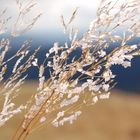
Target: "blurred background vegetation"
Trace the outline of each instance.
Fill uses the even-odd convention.
[[[87,108],[83,108],[83,113],[79,118],[73,125],[65,124],[65,125],[61,127],[55,128],[49,124],[48,124],[34,132],[27,138],[30,140],[84,140],[140,140],[140,95],[134,93],[130,94],[116,90],[117,91],[112,91],[112,94],[109,100],[102,100],[93,106]],[[0,139],[3,140],[10,140],[10,139],[16,130],[19,124],[22,120],[22,115],[20,114],[11,119],[6,125],[0,128]],[[25,85],[24,86],[21,91],[21,96],[17,99],[17,103],[19,103],[23,102],[30,97],[31,94],[35,92],[36,87],[36,83],[33,81]]]

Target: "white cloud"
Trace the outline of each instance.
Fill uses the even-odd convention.
[[[63,14],[67,20],[70,17],[73,11],[76,7],[79,7],[78,19],[77,20],[78,26],[80,29],[87,28],[89,23],[95,16],[95,11],[100,1],[101,0],[41,0],[37,1],[38,5],[37,6],[32,13],[34,15],[35,15],[40,12],[43,12],[43,15],[40,20],[37,24],[36,26],[36,30],[53,30],[60,29],[60,15]],[[15,1],[11,0],[1,0],[0,3],[0,9],[2,9],[5,7],[9,8],[8,9],[8,14],[10,14],[14,17],[16,16],[17,10]]]

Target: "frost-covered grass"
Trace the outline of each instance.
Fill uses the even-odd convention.
[[[28,139],[31,140],[36,140],[40,139],[42,140],[46,139],[59,140],[86,140],[84,139],[91,140],[95,139],[98,140],[111,140],[115,138],[115,140],[117,140],[140,139],[140,106],[139,99],[140,101],[140,96],[132,93],[131,95],[126,93],[119,91],[114,91],[111,96],[109,100],[99,102],[93,107],[83,108],[83,115],[72,125],[65,125],[57,128],[57,129],[51,126],[50,124],[47,126],[42,127],[42,129],[39,129],[33,133],[31,135]],[[11,136],[15,131],[18,126],[21,119],[22,119],[22,115],[18,115],[9,121],[8,124],[2,127],[0,133],[1,138],[5,140],[10,140]],[[35,86],[30,83],[27,84],[22,91],[22,93],[27,93],[22,96],[22,97],[18,99],[18,104],[22,102],[23,102],[23,98],[26,99],[31,95],[28,94],[34,93]]]
[[[96,104],[98,100],[109,99],[110,91],[116,84],[115,79],[116,75],[112,72],[111,67],[120,65],[125,68],[131,67],[131,60],[140,54],[139,43],[130,44],[134,39],[140,35],[140,8],[139,10],[140,0],[127,0],[123,2],[110,0],[102,0],[96,12],[96,19],[92,21],[87,32],[85,32],[81,38],[77,37],[79,31],[74,22],[78,12],[78,8],[73,12],[71,18],[66,21],[63,15],[61,17],[61,21],[66,39],[65,43],[61,45],[56,41],[47,53],[46,51],[45,59],[41,62],[36,55],[39,49],[34,50],[34,52],[30,52],[32,40],[27,40],[11,58],[7,59],[6,56],[13,40],[17,38],[14,38],[23,34],[31,29],[41,15],[40,13],[32,19],[29,23],[25,20],[27,16],[36,4],[33,0],[28,2],[16,0],[19,12],[17,19],[11,28],[10,37],[5,38],[0,41],[0,76],[2,103],[0,114],[0,127],[7,125],[7,122],[19,113],[21,113],[23,119],[19,121],[19,125],[11,140],[25,140],[32,132],[50,124],[51,124],[55,127],[60,127],[68,123],[73,124],[82,113],[83,108],[89,107]],[[38,85],[35,87],[34,94],[31,94],[30,87],[26,92],[30,93],[30,97],[27,99],[21,94],[20,90],[26,79],[28,76],[28,69],[32,68],[33,74],[35,69],[38,70]],[[4,33],[8,22],[11,18],[3,18],[0,19],[1,33]],[[16,101],[20,100],[23,97],[25,101],[19,105]],[[9,63],[14,63],[11,71],[9,73]],[[112,44],[117,42],[118,46],[110,48],[110,44]],[[73,53],[78,50],[81,52],[78,55]],[[7,12],[3,10],[0,18]],[[117,32],[122,29],[122,35]]]

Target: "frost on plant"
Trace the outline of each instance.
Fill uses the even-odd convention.
[[[139,11],[140,1],[133,0],[121,2],[117,1],[115,2],[108,0],[102,0],[100,5],[97,11],[97,16],[95,20],[91,23],[88,31],[78,40],[77,35],[78,31],[76,27],[71,25],[75,19],[77,12],[77,8],[73,13],[68,23],[66,23],[63,16],[61,16],[61,21],[64,28],[64,33],[69,32],[69,39],[71,43],[66,42],[63,46],[58,43],[54,43],[53,47],[46,53],[46,58],[43,63],[39,63],[38,59],[36,57],[33,62],[33,66],[39,70],[39,85],[36,94],[34,94],[34,102],[27,105],[29,106],[23,122],[20,129],[16,134],[15,138],[26,138],[27,135],[35,129],[42,126],[44,124],[49,122],[56,127],[61,126],[68,121],[71,125],[81,114],[83,105],[84,106],[94,105],[99,99],[108,99],[110,94],[110,90],[115,86],[115,76],[111,70],[112,65],[120,65],[126,68],[131,66],[131,61],[134,56],[139,54],[139,46],[136,44],[130,44],[129,42],[133,40],[134,38],[139,36]],[[110,49],[110,44],[114,42],[120,44],[116,47]],[[123,29],[123,35],[118,34],[117,30],[127,26],[129,27]],[[49,75],[49,78],[46,78],[45,71],[48,71]],[[71,55],[78,50],[79,56],[76,52],[75,55]]]
[[[30,50],[30,48],[29,50],[32,41],[30,40],[25,41],[20,47],[20,49],[14,54],[9,59],[7,56],[12,46],[11,47],[12,42],[15,38],[14,37],[22,34],[31,29],[34,24],[37,20],[40,15],[34,18],[33,21],[27,23],[27,25],[24,25],[24,28],[21,28],[18,24],[22,25],[21,24],[25,19],[25,15],[29,13],[32,9],[31,8],[35,5],[33,1],[30,1],[27,5],[27,2],[23,9],[24,2],[19,2],[21,1],[17,0],[17,4],[19,7],[19,14],[17,20],[10,26],[13,30],[9,37],[1,38],[0,41],[0,93],[1,99],[4,99],[0,102],[3,104],[1,109],[0,107],[0,127],[4,125],[8,120],[18,113],[19,113],[26,108],[26,103],[23,105],[18,106],[14,103],[14,99],[19,95],[20,91],[20,89],[28,75],[27,71],[32,65],[32,61],[33,61],[38,50],[37,48],[32,54]],[[7,8],[0,13],[0,35],[6,34],[8,32],[9,24],[10,20],[12,20],[12,17],[7,17]],[[10,66],[11,67],[13,68],[11,70]],[[10,65],[15,64],[12,66]]]
[[[68,31],[69,44],[67,41],[63,46],[56,42],[52,47],[46,54],[46,57],[43,63],[40,63],[37,58],[32,55],[33,57],[30,64],[31,65],[38,69],[39,73],[38,77],[39,79],[39,84],[35,94],[31,97],[30,101],[26,105],[26,112],[24,116],[24,120],[14,136],[13,139],[24,139],[35,129],[40,127],[46,123],[50,123],[56,127],[61,126],[67,122],[71,124],[81,115],[83,106],[87,106],[94,105],[98,100],[103,99],[108,99],[110,94],[110,90],[116,85],[115,79],[116,75],[112,72],[111,67],[114,65],[120,65],[124,67],[124,68],[131,67],[131,61],[135,55],[139,55],[139,48],[138,44],[133,44],[129,43],[136,37],[139,37],[140,33],[139,29],[140,21],[139,17],[140,12],[139,8],[140,4],[139,0],[116,1],[106,0],[102,0],[96,13],[96,19],[92,21],[86,33],[79,39],[77,38],[78,30],[73,23],[77,14],[78,8],[73,12],[70,20],[66,23],[64,18],[65,17],[61,16],[61,21],[66,37]],[[11,100],[14,96],[10,97],[12,90],[12,86],[13,82],[9,79],[6,87],[11,88],[4,95],[6,104],[8,109],[1,115],[9,112],[9,108],[13,110],[14,104],[11,104]],[[18,66],[23,57],[28,54],[25,50],[24,53],[21,53],[13,69],[13,76],[15,77],[15,72],[18,71]],[[109,46],[114,43],[120,44],[114,47]],[[123,30],[123,34],[119,35],[118,30]],[[1,66],[2,69],[6,68],[6,64]],[[28,69],[28,60],[25,64]],[[46,75],[46,70],[49,75],[49,79]],[[19,21],[14,25],[17,25],[20,20],[16,20]],[[20,111],[23,106],[17,110]],[[21,81],[22,83],[22,77],[18,82]],[[34,5],[30,5],[30,9]],[[26,14],[26,10],[22,13]],[[6,101],[8,97],[10,101]],[[78,54],[74,53],[78,51]],[[1,74],[3,71],[1,69]],[[3,52],[2,57],[3,59]]]
[[[1,88],[0,93],[2,97],[0,98],[4,98],[3,105],[3,106],[0,113],[0,126],[4,125],[6,122],[16,114],[20,112],[24,109],[26,108],[26,103],[25,105],[21,105],[17,107],[13,101],[19,94],[20,92],[19,90],[23,84],[27,76],[27,71],[31,66],[31,64],[34,58],[37,51],[36,51],[33,53],[32,54],[28,48],[30,46],[31,42],[30,40],[25,42],[21,47],[11,58],[7,59],[6,58],[6,54],[8,53],[10,46],[10,40],[8,39],[2,39],[0,42],[0,84]],[[9,73],[9,66],[11,62],[15,63],[10,73],[12,74],[8,75]]]

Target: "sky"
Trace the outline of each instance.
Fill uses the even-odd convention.
[[[32,32],[53,33],[57,32],[62,30],[61,26],[60,17],[62,15],[64,15],[66,21],[69,20],[70,17],[72,13],[75,9],[77,7],[79,8],[78,12],[77,21],[77,26],[81,32],[87,30],[90,23],[95,17],[96,9],[100,2],[100,0],[37,0],[33,0],[37,2],[37,4],[35,8],[33,10],[31,15],[29,16],[33,17],[37,15],[39,12],[44,13],[36,24]],[[18,11],[15,0],[0,0],[0,9],[4,9],[7,8],[7,13],[8,15],[13,17],[13,21],[16,18]],[[22,1],[30,1],[28,0],[19,0]]]

